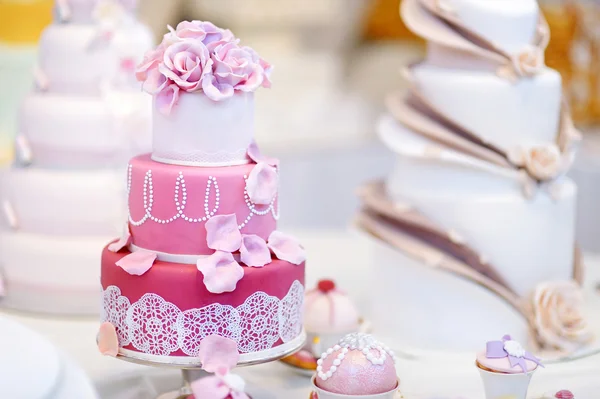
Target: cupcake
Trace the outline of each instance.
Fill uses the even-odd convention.
[[[485,351],[477,354],[476,364],[483,380],[486,395],[486,399],[498,399],[502,398],[521,399],[526,399],[528,389],[531,378],[538,366],[542,366],[541,361],[527,351],[517,342],[512,340],[509,335],[505,335],[501,340],[487,342]]]
[[[379,342],[371,335],[360,333],[353,333],[347,335],[331,348],[327,349],[318,360],[317,372],[312,379],[313,392],[311,397],[321,399],[338,399],[351,397],[355,399],[395,399],[398,394],[399,381],[396,372],[394,354],[384,345]]]
[[[571,391],[567,390],[561,390],[555,393],[547,393],[543,395],[540,399],[575,399],[574,395]]]
[[[361,323],[359,313],[355,304],[348,295],[338,289],[333,280],[320,280],[316,288],[307,292],[305,296],[304,321],[304,326],[308,336],[308,349],[312,352],[315,357],[319,357],[323,351],[335,345],[341,338],[350,333],[357,332],[361,329]]]

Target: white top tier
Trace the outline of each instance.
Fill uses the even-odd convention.
[[[107,82],[133,88],[140,87],[134,76],[134,68],[141,60],[144,52],[152,48],[153,44],[153,37],[147,27],[138,22],[117,29],[110,40],[104,41],[100,36],[100,31],[95,25],[67,24],[53,24],[46,28],[41,38],[39,52],[39,67],[46,76],[48,81],[48,91],[63,94],[71,94],[94,95],[98,94],[102,83]]]
[[[181,92],[178,102],[169,115],[165,115],[158,110],[155,103],[153,114],[153,150],[152,157],[155,161],[173,164],[199,166],[222,166],[243,164],[247,162],[246,151],[253,139],[254,127],[254,94],[237,91],[231,98],[221,101],[213,101],[200,92],[194,93]]]
[[[531,42],[535,36],[540,13],[539,7],[536,0],[443,0],[448,6],[468,28],[486,38],[510,53],[518,52]]]

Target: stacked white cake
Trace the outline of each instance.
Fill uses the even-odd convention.
[[[408,28],[429,42],[426,59],[404,71],[412,89],[406,96],[393,95],[388,99],[389,115],[382,118],[378,130],[382,141],[397,154],[396,165],[383,184],[370,184],[361,193],[366,206],[357,222],[377,239],[375,275],[383,295],[375,296],[373,322],[379,335],[388,335],[399,345],[433,349],[471,350],[488,337],[511,333],[518,341],[532,341],[547,349],[574,350],[589,342],[590,334],[580,316],[581,294],[577,286],[581,276],[574,239],[576,186],[564,176],[571,164],[577,135],[562,101],[561,75],[545,66],[543,55],[550,34],[535,0],[404,0],[401,13]],[[567,304],[576,324],[559,314]],[[390,315],[388,303],[397,304],[397,310]]]
[[[57,2],[55,22],[45,30],[41,39],[36,77],[37,89],[28,95],[20,107],[16,150],[17,160],[12,167],[0,173],[0,275],[4,283],[5,296],[0,305],[33,311],[84,314],[97,312],[99,271],[97,255],[99,249],[122,230],[125,208],[125,185],[122,167],[130,155],[150,149],[150,130],[151,98],[140,91],[134,76],[134,68],[153,43],[151,33],[134,18],[134,1],[62,0]]]

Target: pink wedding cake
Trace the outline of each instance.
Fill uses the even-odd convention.
[[[250,48],[242,45],[231,31],[219,28],[209,22],[182,22],[168,33],[156,50],[149,51],[136,73],[145,90],[153,95],[153,151],[130,160],[127,170],[128,221],[123,236],[106,247],[102,254],[103,320],[115,327],[120,355],[152,362],[178,364],[197,364],[199,345],[206,336],[216,335],[236,341],[242,362],[280,357],[300,347],[304,340],[302,317],[305,259],[304,250],[295,239],[277,230],[279,214],[278,189],[279,170],[278,161],[261,154],[253,139],[254,93],[259,87],[269,87],[272,67]]]
[[[15,163],[0,172],[0,288],[5,285],[0,306],[45,313],[98,315],[98,294],[97,249],[120,232],[125,208],[125,184],[122,174],[126,160],[141,149],[150,147],[151,96],[140,92],[134,73],[136,65],[153,45],[151,32],[135,18],[135,0],[61,0],[56,2],[54,22],[44,30],[40,40],[35,78],[37,87],[26,96],[19,108]]]

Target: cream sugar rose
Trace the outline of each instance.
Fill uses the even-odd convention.
[[[399,380],[396,373],[394,353],[370,335],[362,333],[353,333],[345,336],[336,345],[325,352],[318,361],[317,373],[312,379],[313,390],[312,399],[333,399],[351,397],[359,399],[396,399],[399,394]]]

